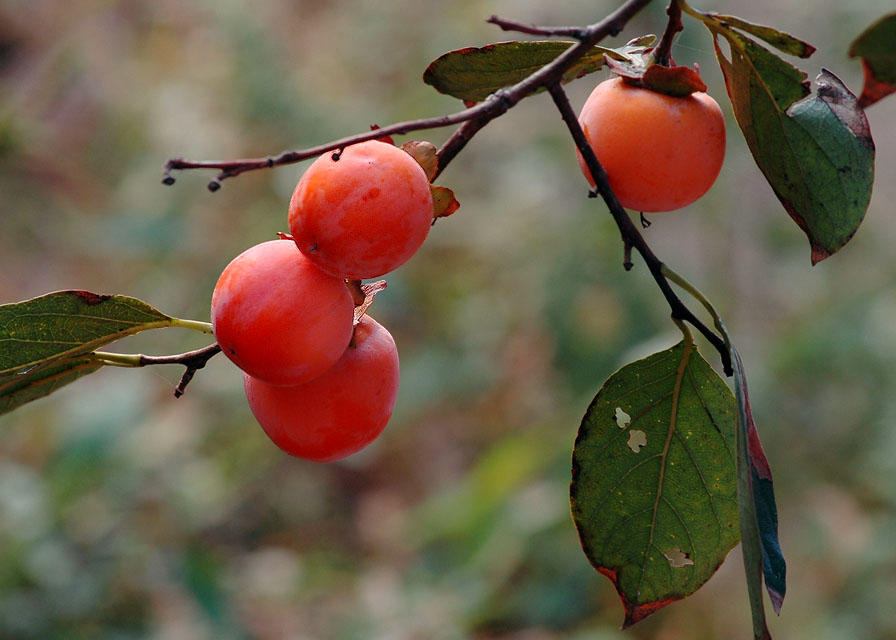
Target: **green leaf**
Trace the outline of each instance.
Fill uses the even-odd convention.
[[[144,330],[174,325],[179,321],[134,298],[114,295],[101,295],[76,289],[51,293],[23,302],[0,305],[0,374],[16,373],[43,366],[62,358],[69,358],[89,353],[101,346]]]
[[[880,19],[863,32],[852,44],[849,50],[850,57],[861,57],[865,76],[864,88],[858,103],[860,107],[865,108],[892,93],[896,92],[896,14],[891,14]]]
[[[104,363],[93,357],[92,352],[99,347],[144,330],[172,326],[189,326],[200,324],[169,317],[138,299],[122,296],[102,295],[80,290],[53,292],[24,302],[0,305],[0,414],[11,411],[25,403],[48,395],[59,388],[101,368]]]
[[[569,41],[513,41],[490,44],[482,47],[469,47],[445,53],[430,64],[424,72],[423,80],[440,92],[456,97],[468,102],[480,102],[496,91],[517,83],[551,62],[576,43]],[[627,59],[651,44],[654,37],[646,37],[633,41],[621,49],[596,47],[584,56],[564,74],[563,81],[567,82],[602,69],[605,54],[618,59]]]
[[[824,70],[816,80],[818,88],[815,96],[805,97],[810,91],[804,73],[744,36],[730,30],[712,27],[717,57],[724,74],[735,116],[758,166],[787,211],[809,238],[813,265],[830,256],[844,246],[858,229],[870,202],[874,165],[874,147],[867,121],[855,98],[833,74]],[[726,59],[719,45],[718,35],[726,38],[730,46],[730,60]]]
[[[672,348],[626,366],[609,378],[595,397],[582,422],[573,452],[572,513],[585,552],[594,567],[613,581],[626,610],[624,627],[630,626],[669,603],[692,594],[711,577],[739,539],[735,452],[736,401],[729,388],[690,342],[683,341]]]
[[[802,58],[809,58],[816,50],[814,46],[791,35],[771,27],[755,24],[733,16],[710,13],[705,13],[706,17],[722,23],[727,27],[734,27],[757,37],[776,48],[786,53]]]
[[[0,414],[9,412],[28,402],[44,397],[81,377],[100,369],[104,365],[89,356],[62,359],[44,367],[33,368],[24,373],[11,373],[0,376]]]

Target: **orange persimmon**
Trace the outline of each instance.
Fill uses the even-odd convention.
[[[675,97],[631,85],[617,77],[598,84],[587,99],[579,116],[579,121],[592,148],[607,174],[611,189],[623,207],[643,212],[671,211],[681,208],[695,201],[708,191],[719,174],[725,154],[725,127],[723,114],[717,102],[706,93],[696,92],[684,97]],[[586,177],[593,186],[593,179],[579,154],[579,162]]]

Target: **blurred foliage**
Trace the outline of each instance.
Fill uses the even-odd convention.
[[[547,97],[530,99],[483,131],[439,180],[456,191],[462,209],[436,225],[421,253],[391,277],[372,313],[394,333],[402,360],[402,387],[395,418],[375,446],[339,464],[319,465],[287,458],[267,440],[245,407],[238,371],[221,357],[199,373],[181,400],[171,397],[179,369],[106,370],[0,419],[0,638],[331,639],[699,639],[748,637],[749,613],[738,551],[699,593],[621,634],[622,609],[609,581],[593,571],[582,553],[568,511],[570,452],[581,415],[602,381],[621,365],[677,340],[663,303],[641,264],[625,274],[618,234],[586,189],[566,135]],[[585,24],[605,16],[617,2],[456,1],[272,0],[263,3],[112,0],[0,0],[0,301],[10,302],[69,287],[136,296],[173,315],[207,320],[210,291],[222,267],[238,252],[285,229],[286,203],[302,167],[250,174],[226,182],[216,195],[204,189],[210,175],[182,174],[172,188],[158,184],[167,157],[220,158],[255,156],[311,145],[379,124],[454,111],[461,105],[423,85],[419,74],[444,50],[510,38],[483,22],[491,13],[538,24]],[[896,197],[896,100],[868,111],[878,148],[878,178],[870,212],[853,242],[831,260],[811,269],[806,244],[756,170],[732,121],[727,163],[714,190],[686,212],[654,216],[646,235],[660,256],[702,288],[722,311],[746,361],[757,420],[777,479],[783,548],[789,560],[789,591],[781,618],[770,621],[776,637],[841,640],[894,637],[896,434],[896,367],[896,224],[888,214]],[[858,91],[861,66],[845,57],[850,40],[891,6],[884,0],[853,3],[719,0],[712,9],[780,27],[821,47],[802,67],[813,76],[825,65]],[[689,21],[673,52],[679,63],[699,62],[711,93],[725,93],[706,32]],[[172,329],[129,338],[120,349],[171,354],[205,344],[197,334]],[[611,44],[663,29],[664,7],[656,2]],[[594,79],[569,85],[572,99],[581,105]],[[424,136],[439,144],[449,131]]]

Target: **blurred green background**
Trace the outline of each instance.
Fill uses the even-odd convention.
[[[568,511],[569,458],[579,419],[603,380],[624,363],[678,340],[667,309],[641,264],[624,273],[619,238],[602,205],[589,199],[566,133],[546,96],[530,99],[482,131],[439,181],[453,188],[463,208],[436,225],[421,253],[391,276],[372,313],[395,335],[402,361],[402,387],[394,419],[375,445],[341,463],[322,465],[291,459],[270,443],[247,410],[237,369],[216,357],[177,401],[172,395],[180,369],[105,370],[0,419],[0,639],[479,639],[672,640],[751,637],[739,549],[702,590],[623,633],[619,598],[582,554]],[[293,0],[179,2],[175,0],[0,0],[0,302],[13,302],[65,287],[132,295],[176,316],[207,320],[211,290],[222,266],[245,248],[286,229],[286,204],[303,165],[244,175],[208,193],[209,173],[182,173],[172,188],[159,184],[161,165],[170,157],[217,159],[258,156],[313,145],[381,124],[456,111],[461,105],[421,84],[427,62],[449,49],[511,38],[483,21],[491,14],[541,24],[588,24],[606,15],[618,2]],[[713,191],[684,212],[654,215],[646,236],[661,258],[700,287],[719,306],[743,353],[761,433],[776,476],[782,544],[789,563],[789,590],[782,617],[770,620],[775,638],[826,640],[896,638],[896,428],[896,219],[896,98],[869,109],[878,149],[878,173],[871,210],[853,242],[825,263],[810,268],[808,244],[760,178],[732,121],[727,162]],[[856,2],[722,1],[699,6],[774,25],[819,45],[819,54],[798,64],[814,77],[823,65],[860,91],[861,67],[845,56],[850,40],[893,5],[887,0]],[[678,63],[700,62],[704,78],[731,117],[707,32],[691,20],[673,52]],[[172,354],[206,344],[200,335],[172,329],[131,338],[118,349]],[[656,2],[612,43],[663,30],[665,6]],[[577,108],[597,80],[591,76],[568,88]],[[440,130],[411,136],[440,143],[451,133]]]

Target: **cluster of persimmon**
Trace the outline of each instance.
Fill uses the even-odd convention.
[[[334,154],[325,154],[313,162],[301,177],[290,200],[288,214],[290,236],[254,245],[230,262],[220,276],[212,295],[211,316],[214,334],[223,352],[243,371],[245,392],[253,415],[274,443],[290,455],[321,462],[339,460],[364,448],[382,432],[392,415],[399,385],[399,361],[395,343],[390,333],[369,315],[357,299],[360,281],[381,276],[404,264],[423,244],[433,221],[434,209],[430,177],[415,157],[390,142],[375,140],[352,145]]]

